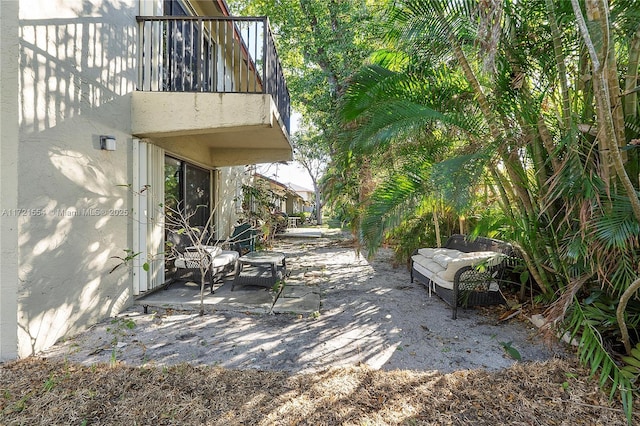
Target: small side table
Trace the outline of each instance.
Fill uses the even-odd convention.
[[[271,289],[279,281],[283,279],[286,273],[286,258],[285,253],[269,251],[253,251],[242,256],[238,259],[239,263],[231,291],[233,291],[236,285],[248,285],[265,287]]]

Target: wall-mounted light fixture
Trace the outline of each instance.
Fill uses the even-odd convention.
[[[100,148],[101,150],[114,151],[116,150],[116,140],[115,136],[104,135],[100,135]]]

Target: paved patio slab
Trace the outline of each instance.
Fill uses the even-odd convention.
[[[249,286],[237,286],[231,292],[232,282],[231,276],[222,285],[218,284],[214,285],[215,292],[211,295],[209,283],[206,284],[203,304],[205,312],[223,311],[257,313],[281,313],[308,314],[320,311],[320,293],[318,289],[306,285],[295,278],[291,278],[282,292],[274,291],[263,287]],[[188,281],[178,281],[173,283],[165,290],[161,289],[136,300],[134,304],[153,310],[153,308],[170,309],[181,311],[200,311],[200,284]],[[297,268],[295,264],[290,264],[290,268]]]
[[[209,284],[206,285],[203,305],[205,312],[223,311],[231,311],[257,313],[270,313],[278,293],[257,287],[242,287],[231,291],[231,281],[227,281],[221,286],[215,288],[215,293],[211,294]],[[170,285],[167,290],[160,290],[136,300],[135,304],[154,308],[171,309],[185,311],[200,311],[200,297],[199,284],[191,282],[177,282]]]
[[[272,310],[273,313],[286,313],[309,314],[315,313],[320,311],[320,307],[321,299],[319,291],[303,284],[287,284],[274,304]]]

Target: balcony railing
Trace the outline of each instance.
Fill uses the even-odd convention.
[[[151,91],[182,92],[245,93],[262,93],[271,95],[288,132],[290,121],[290,98],[267,18],[263,17],[250,18],[220,17],[191,17],[175,16],[152,17],[138,16],[137,20],[139,25],[139,61],[138,90]]]

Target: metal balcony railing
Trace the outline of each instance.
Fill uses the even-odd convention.
[[[170,16],[154,17],[138,16],[139,35],[138,64],[138,90],[149,91],[235,93],[263,93],[271,95],[288,132],[290,123],[290,98],[267,18],[263,17],[198,17]]]

